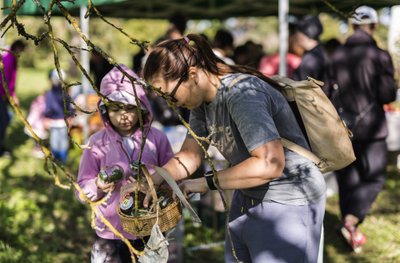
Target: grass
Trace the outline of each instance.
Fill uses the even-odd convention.
[[[34,158],[31,153],[34,143],[28,136],[23,133],[23,125],[15,117],[8,132],[7,146],[12,149],[11,157],[0,159],[0,262],[38,262],[42,263],[51,262],[89,262],[89,252],[95,232],[90,228],[90,207],[81,204],[77,201],[72,190],[66,190],[56,187],[53,178],[45,172],[43,160]],[[382,192],[373,206],[370,214],[360,229],[368,235],[368,241],[362,254],[358,255],[351,253],[348,247],[337,233],[336,227],[340,224],[337,195],[328,199],[325,218],[325,235],[324,262],[329,263],[363,262],[367,263],[384,262],[400,262],[400,233],[398,225],[400,221],[400,172],[391,164],[388,168],[388,179]],[[223,227],[197,226],[186,220],[185,225],[184,251],[185,258],[184,262],[193,263],[209,262],[211,257],[215,263],[223,262],[223,246],[214,246],[208,249],[194,251],[190,249],[196,246],[223,241]],[[47,75],[46,71],[37,72],[32,69],[21,69],[20,74],[19,85],[17,89],[23,111],[26,113],[32,100],[38,94],[47,89],[46,79]],[[73,148],[71,159],[67,166],[71,171],[76,172],[80,151]],[[23,79],[34,79],[24,83]],[[65,184],[66,179],[62,177]]]

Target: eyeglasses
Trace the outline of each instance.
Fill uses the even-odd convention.
[[[175,43],[178,45],[178,49],[186,65],[186,69],[184,73],[179,79],[177,83],[173,89],[170,93],[165,93],[161,91],[161,88],[158,88],[157,91],[162,97],[168,100],[173,103],[179,102],[178,101],[175,96],[177,91],[182,83],[185,79],[187,77],[190,66],[183,52],[180,47],[181,45],[180,41]]]
[[[171,92],[172,93],[166,94],[169,98],[170,98],[171,102],[175,103],[178,102],[178,101],[175,96],[176,93],[182,83],[187,75],[187,71],[185,71],[185,72],[180,78],[174,88]]]

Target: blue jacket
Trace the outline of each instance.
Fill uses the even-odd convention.
[[[64,105],[61,86],[54,86],[46,93],[45,98],[45,117],[52,119],[63,119],[65,114],[64,113]],[[72,109],[69,96],[67,98],[67,112],[72,112]]]

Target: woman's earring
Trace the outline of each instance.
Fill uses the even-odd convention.
[[[192,78],[196,85],[198,85],[198,80],[197,82],[196,75],[195,74],[191,74],[190,77]]]

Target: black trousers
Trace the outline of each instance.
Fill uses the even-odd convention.
[[[8,127],[10,120],[10,118],[8,112],[8,104],[5,99],[4,99],[0,97],[0,157],[4,149],[4,145],[7,127]]]
[[[339,200],[341,213],[343,218],[349,214],[355,215],[356,217],[360,219],[360,223],[364,220],[377,196],[382,189],[386,178],[387,152],[387,147],[386,142],[383,138],[382,140],[368,141],[364,141],[360,142],[354,141],[353,144],[354,149],[357,160],[347,167],[336,172],[339,190]]]

